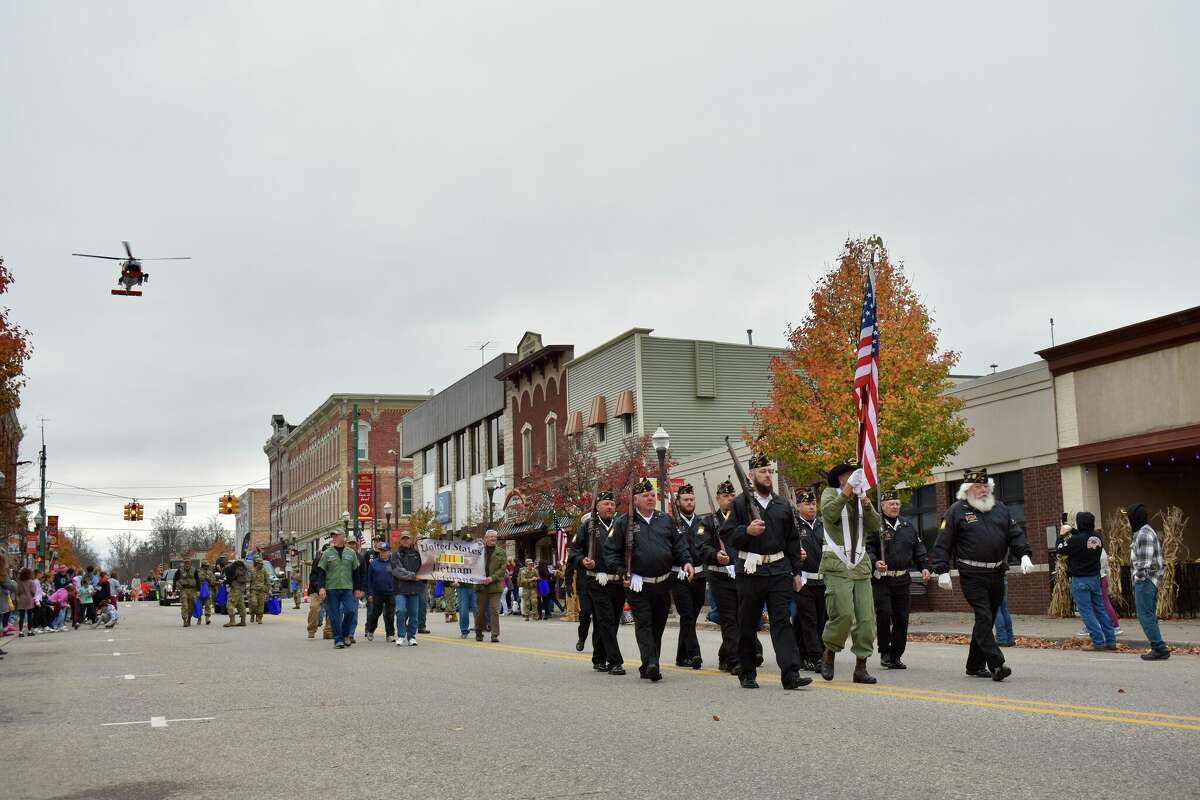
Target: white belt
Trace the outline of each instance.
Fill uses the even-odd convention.
[[[644,584],[655,584],[663,582],[669,579],[673,576],[674,572],[668,572],[666,574],[652,578],[642,576],[640,581]]]
[[[894,570],[892,571],[886,571],[882,573],[881,572],[881,576],[888,577],[896,577],[908,575],[910,573],[906,570]]]
[[[803,578],[807,581],[823,581],[823,574],[819,572],[806,572],[806,571],[802,573]]]
[[[748,574],[754,574],[759,564],[769,564],[783,559],[786,555],[781,551],[769,554],[745,553],[739,553],[738,555],[744,562],[744,571]]]
[[[957,563],[977,568],[990,569],[998,567],[1004,564],[1006,562],[980,562],[959,558],[956,559]]]

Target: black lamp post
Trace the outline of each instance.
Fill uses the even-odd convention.
[[[659,486],[660,506],[661,512],[666,513],[666,459],[670,445],[670,437],[663,427],[659,426],[652,437],[652,442],[658,458],[659,466]]]

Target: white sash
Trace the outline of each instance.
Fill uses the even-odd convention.
[[[861,498],[856,498],[858,503],[858,539],[852,561],[843,546],[837,544],[830,538],[828,531],[824,532],[825,543],[846,565],[852,569],[860,563],[865,553],[865,539],[863,535],[863,516]],[[847,508],[844,504],[841,513],[842,531],[844,536],[848,530],[849,526],[849,517]]]

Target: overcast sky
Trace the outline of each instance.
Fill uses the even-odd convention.
[[[929,304],[948,348],[962,351],[961,373],[1028,363],[1049,341],[1048,318],[1055,317],[1060,342],[1197,304],[1200,204],[1200,58],[1193,42],[1200,16],[1196,3],[1009,3],[986,10],[962,3],[663,3],[157,2],[0,4],[0,253],[18,280],[7,300],[15,319],[32,330],[35,349],[20,415],[27,428],[23,458],[35,457],[38,417],[47,417],[51,480],[145,497],[205,493],[266,477],[265,441],[272,412],[297,423],[332,392],[410,393],[442,388],[480,363],[473,345],[491,339],[511,351],[527,328],[583,351],[636,324],[666,335],[741,341],[752,326],[757,343],[783,344],[785,328],[802,317],[813,281],[836,256],[846,235],[881,234]],[[72,258],[72,251],[118,255],[123,238],[142,256],[193,256],[193,261],[146,264],[153,277],[141,299],[112,297],[115,263]],[[89,499],[64,489],[50,498],[63,523],[90,527],[101,544],[120,523],[121,499]],[[193,521],[216,508],[207,497],[192,504]]]

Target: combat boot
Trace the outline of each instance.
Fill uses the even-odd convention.
[[[866,661],[865,657],[857,659],[855,670],[852,677],[853,683],[874,684],[878,681],[867,672]]]
[[[820,673],[822,678],[827,681],[831,681],[834,676],[834,666],[835,654],[830,649],[825,649],[822,658],[820,669]]]
[[[236,622],[235,624],[234,619],[231,615],[228,622],[223,625],[222,627],[232,627],[236,626]]]

